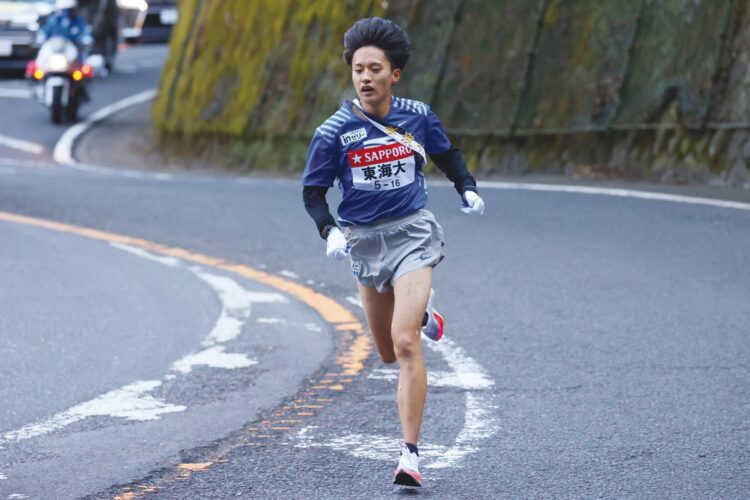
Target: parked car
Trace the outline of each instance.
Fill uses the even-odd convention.
[[[54,0],[0,0],[0,69],[24,70],[28,62],[36,57],[38,46],[36,42],[36,33],[54,8]]]
[[[178,9],[177,0],[117,0],[121,11],[122,27],[121,33],[127,42],[131,43],[140,41],[149,42],[165,42],[169,40],[172,30],[178,19]]]

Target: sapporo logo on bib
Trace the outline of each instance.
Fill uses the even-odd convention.
[[[348,151],[347,156],[352,173],[354,188],[367,191],[391,190],[403,187],[414,182],[415,176],[415,160],[413,152],[410,148],[399,143],[395,143],[387,145]]]

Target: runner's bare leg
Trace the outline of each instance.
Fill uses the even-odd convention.
[[[397,400],[404,442],[417,445],[423,417],[427,389],[426,370],[421,345],[421,326],[431,287],[432,268],[428,267],[407,273],[399,278],[394,285],[394,295],[395,299],[391,332],[394,350],[400,369]]]
[[[368,324],[381,359],[386,363],[392,363],[396,361],[391,333],[391,328],[394,306],[394,295],[392,289],[381,295],[374,287],[368,287],[358,284],[360,296],[363,306]]]

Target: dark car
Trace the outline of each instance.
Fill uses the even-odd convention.
[[[24,70],[28,62],[35,58],[38,48],[36,41],[37,32],[48,16],[53,10],[55,0],[0,0],[0,69]]]
[[[117,0],[121,11],[122,27],[122,36],[130,43],[139,41],[148,42],[165,42],[169,40],[172,30],[178,19],[178,11],[177,0]]]

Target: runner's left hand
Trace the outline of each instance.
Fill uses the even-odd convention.
[[[485,206],[483,199],[474,191],[466,190],[463,195],[463,203],[461,207],[461,211],[468,214],[483,215]]]

